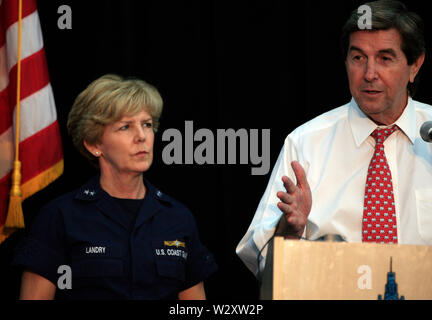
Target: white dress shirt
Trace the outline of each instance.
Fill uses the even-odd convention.
[[[257,258],[259,252],[274,233],[282,213],[277,206],[279,200],[276,195],[278,191],[285,191],[281,177],[285,175],[297,183],[290,164],[292,160],[298,160],[305,170],[312,193],[312,207],[304,234],[307,239],[314,240],[325,235],[339,235],[348,242],[362,242],[362,225],[365,185],[368,166],[374,151],[375,141],[370,135],[378,126],[366,116],[352,99],[350,103],[323,114],[295,129],[285,140],[284,145],[273,169],[269,182],[249,228],[237,247],[236,252],[251,271],[257,275]],[[386,157],[392,174],[397,222],[398,244],[432,245],[432,144],[423,141],[419,133],[420,126],[426,121],[432,120],[432,106],[415,101],[409,98],[407,106],[401,116],[395,123],[400,129],[387,138],[384,144]],[[260,268],[264,268],[267,246],[260,257]]]

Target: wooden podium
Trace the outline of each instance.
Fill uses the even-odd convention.
[[[266,264],[262,279],[261,298],[280,300],[290,299],[297,300],[324,300],[333,299],[337,300],[368,299],[405,299],[409,300],[432,299],[432,246],[394,245],[363,243],[308,241],[286,240],[282,237],[275,237],[269,244]]]

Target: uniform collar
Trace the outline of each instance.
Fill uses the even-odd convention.
[[[89,202],[95,202],[97,207],[106,215],[110,218],[126,228],[129,228],[129,221],[127,216],[126,216],[118,205],[109,194],[102,189],[100,185],[100,173],[89,180],[86,184],[79,188],[75,196],[76,199]],[[136,227],[152,217],[163,207],[171,207],[173,203],[171,199],[156,188],[146,179],[143,176],[143,180],[146,187],[146,194],[135,225]]]
[[[350,103],[348,119],[355,141],[357,147],[359,147],[370,135],[377,127],[376,123],[375,123],[370,119],[367,116],[358,106],[353,97]],[[408,138],[413,145],[415,139],[416,117],[415,111],[414,102],[409,96],[407,105],[401,115],[395,123]]]
[[[100,186],[99,179],[100,181],[100,175],[98,174],[85,183],[81,188],[79,188],[75,196],[75,200],[76,199],[87,201],[91,201],[98,200],[101,198],[103,190]]]
[[[170,199],[159,190],[152,185],[147,179],[143,178],[144,179],[144,183],[146,187],[146,194],[142,205],[137,217],[135,224],[135,228],[137,228],[146,221],[152,218],[156,214],[164,207],[171,207],[172,203]]]
[[[90,179],[90,180],[80,188],[78,190],[75,196],[76,199],[85,200],[91,201],[100,199],[103,194],[106,193],[100,186],[100,173]],[[143,180],[146,187],[146,196],[149,195],[158,201],[160,201],[168,204],[172,204],[172,200],[151,184],[147,179],[143,177]]]
[[[148,195],[152,197],[154,199],[159,202],[162,202],[163,204],[171,206],[172,204],[172,199],[170,199],[167,195],[163,194],[160,190],[153,186],[147,179],[143,177],[144,183],[145,184]]]

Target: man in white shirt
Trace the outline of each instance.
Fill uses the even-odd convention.
[[[270,178],[268,185],[249,228],[237,247],[237,253],[249,269],[256,275],[264,267],[267,250],[266,244],[276,231],[295,239],[305,238],[315,240],[325,235],[338,235],[348,242],[380,242],[386,238],[387,243],[432,245],[432,146],[421,139],[419,129],[424,122],[432,119],[432,106],[412,100],[416,84],[416,77],[424,60],[425,50],[421,19],[415,14],[408,11],[402,3],[394,1],[377,1],[368,4],[372,13],[372,30],[360,30],[357,23],[360,16],[355,9],[343,28],[342,43],[352,100],[345,105],[321,115],[299,127],[288,135]],[[382,181],[375,171],[375,161],[390,170]],[[372,133],[384,134],[385,129],[389,134],[382,143],[372,137]],[[376,183],[386,188],[374,194]],[[380,225],[385,224],[386,230],[379,230]],[[376,236],[378,231],[382,233],[382,237]],[[381,151],[386,153],[378,159]]]

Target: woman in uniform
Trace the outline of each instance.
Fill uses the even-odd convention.
[[[14,264],[23,267],[20,299],[162,299],[206,299],[203,282],[217,267],[212,256],[200,242],[193,216],[185,206],[158,190],[142,176],[152,165],[154,137],[162,110],[162,100],[157,90],[146,82],[136,79],[124,79],[115,75],[106,75],[92,82],[77,98],[69,114],[67,128],[77,149],[100,169],[100,173],[80,188],[53,201],[43,208],[33,224],[28,236],[17,252]]]

